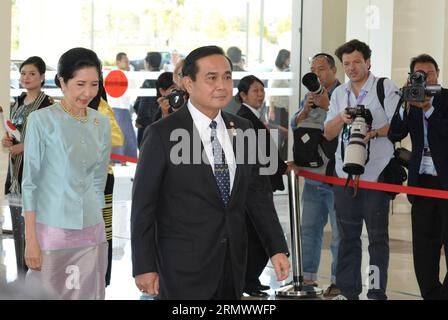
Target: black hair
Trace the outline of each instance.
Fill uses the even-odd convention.
[[[241,62],[242,54],[241,50],[237,47],[233,46],[227,49],[227,55],[231,62],[235,64]]]
[[[58,87],[62,87],[59,78],[63,79],[65,83],[74,77],[75,72],[81,69],[88,67],[92,67],[96,68],[99,76],[99,80],[102,80],[102,65],[98,57],[95,52],[89,49],[78,47],[69,50],[62,55],[59,60],[57,70],[57,74],[55,78],[55,82]]]
[[[439,71],[439,68],[437,63],[435,59],[431,56],[427,54],[421,54],[417,56],[412,58],[411,60],[410,67],[410,73],[412,73],[415,71],[414,68],[417,63],[432,63],[434,66],[437,72]]]
[[[116,61],[120,61],[125,57],[128,55],[124,52],[119,52],[116,56]]]
[[[159,71],[161,66],[162,58],[162,56],[160,52],[148,52],[146,58],[145,56],[145,60],[149,67],[151,67],[153,71]]]
[[[238,102],[242,103],[243,101],[241,94],[243,92],[247,95],[249,90],[253,83],[257,82],[261,84],[264,88],[264,84],[260,79],[253,75],[249,75],[242,78],[239,83],[237,89],[238,87],[238,92],[235,98]]]
[[[46,70],[46,65],[44,61],[41,57],[37,56],[33,56],[31,57],[30,57],[21,63],[20,68],[19,66],[19,71],[21,71],[24,66],[27,65],[32,65],[36,67],[40,75],[41,75],[45,74]],[[41,86],[42,88],[45,82],[45,78],[41,83]]]
[[[281,70],[286,68],[286,61],[291,58],[290,57],[291,54],[289,50],[283,49],[281,49],[278,53],[275,63],[276,67]]]
[[[197,61],[205,57],[213,55],[221,55],[225,57],[229,63],[232,72],[233,70],[233,65],[229,58],[225,55],[223,49],[217,46],[206,46],[200,47],[194,50],[188,54],[184,61],[184,64],[182,68],[182,73],[183,77],[190,77],[194,81],[196,81],[196,76],[199,70],[197,65]]]
[[[102,80],[100,80],[98,87],[98,92],[96,96],[92,99],[88,106],[93,109],[98,110],[99,105],[101,100],[101,98],[107,102],[107,94],[105,90],[104,85]]]
[[[356,39],[354,39],[347,42],[345,43],[335,50],[335,54],[342,63],[342,56],[345,54],[350,54],[354,52],[355,51],[359,51],[363,56],[365,61],[371,58],[371,55],[372,51],[368,45],[367,44]]]
[[[156,81],[157,98],[162,96],[160,89],[166,90],[172,86],[174,85],[173,76],[173,72],[165,72],[161,73]]]
[[[319,58],[323,58],[327,61],[331,68],[334,68],[336,65],[335,60],[330,54],[324,53],[318,53],[312,57],[311,61],[315,61],[314,60]]]

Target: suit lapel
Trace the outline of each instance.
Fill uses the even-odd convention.
[[[423,111],[419,108],[414,108],[416,112],[416,118],[417,116],[416,122],[418,127],[416,128],[417,130],[417,132],[421,132],[421,141],[422,149],[424,146],[424,130],[423,115]]]
[[[266,129],[269,133],[269,128],[253,113],[247,106],[243,105],[241,107],[241,116],[247,119],[253,123],[254,127],[255,130],[260,129]]]

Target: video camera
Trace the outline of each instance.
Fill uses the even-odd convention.
[[[427,74],[423,71],[419,70],[409,75],[409,85],[404,87],[400,90],[403,101],[414,102],[424,102],[426,96],[433,96],[437,95],[441,93],[441,85],[438,84],[434,85],[426,85]]]
[[[185,100],[186,92],[182,90],[178,89],[175,89],[171,91],[171,93],[164,97],[167,99],[168,99],[170,107],[173,109],[177,109],[184,105],[185,104]]]

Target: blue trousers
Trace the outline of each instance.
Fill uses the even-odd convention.
[[[336,273],[339,242],[339,238],[334,207],[334,199],[332,186],[321,182],[305,179],[304,189],[302,195],[302,224],[301,228],[302,234],[302,263],[304,274],[304,279],[316,281],[320,262],[324,228],[330,218],[331,229],[332,233],[331,248],[332,257],[331,276],[331,282],[336,284]]]
[[[387,275],[389,256],[388,216],[390,196],[386,192],[379,191],[359,189],[357,196],[353,199],[353,189],[340,186],[334,186],[335,207],[340,241],[338,256],[338,263],[336,275],[336,284],[344,296],[354,300],[359,299],[359,295],[362,291],[361,263],[362,255],[362,243],[361,238],[363,223],[365,221],[369,242],[368,249],[370,258],[369,265],[369,286],[367,295],[368,299],[386,300]]]

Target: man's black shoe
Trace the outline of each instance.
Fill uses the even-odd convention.
[[[269,296],[268,293],[258,290],[253,290],[251,291],[245,291],[245,293],[253,297],[256,297],[261,298]]]
[[[261,285],[261,283],[258,287],[258,290],[262,291],[269,290],[270,288],[270,286],[265,285]]]

